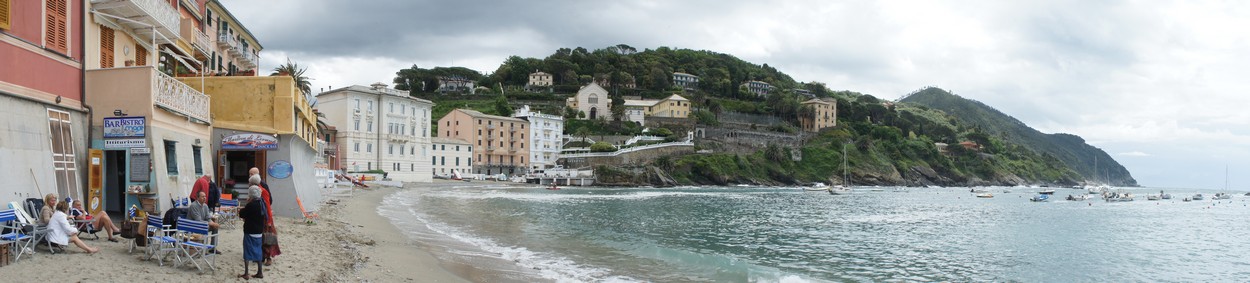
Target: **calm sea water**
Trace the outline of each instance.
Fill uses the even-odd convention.
[[[1037,188],[989,188],[996,198],[977,199],[965,188],[908,188],[904,193],[888,187],[876,192],[863,188],[845,196],[787,188],[572,189],[447,187],[404,190],[387,197],[379,210],[419,243],[456,269],[478,270],[472,280],[495,282],[571,281],[738,282],[914,281],[1122,282],[1127,281],[1244,281],[1250,278],[1250,201],[1239,193],[1232,200],[1183,202],[1179,199],[1199,191],[1173,189],[1174,200],[1146,201],[1144,195],[1160,189],[1131,189],[1139,200],[1125,203],[1107,203],[1098,199],[1076,202],[1058,200],[1042,203],[1028,202]],[[1054,199],[1085,191],[1059,188]],[[1214,191],[1202,191],[1209,199]]]

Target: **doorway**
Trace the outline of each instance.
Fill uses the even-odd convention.
[[[109,150],[105,152],[105,165],[103,169],[104,195],[104,210],[107,212],[121,212],[125,210],[126,188],[127,177],[126,174],[126,161],[127,151],[123,150]]]
[[[234,190],[246,190],[249,176],[248,172],[250,168],[255,167],[259,169],[262,177],[266,174],[266,156],[265,151],[222,151],[224,156],[219,173],[222,179],[220,183],[224,188],[228,188]],[[229,193],[229,191],[223,190],[223,193]],[[228,185],[233,184],[233,186]]]

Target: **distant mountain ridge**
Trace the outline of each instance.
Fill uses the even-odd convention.
[[[1137,182],[1131,175],[1129,171],[1103,150],[1089,145],[1079,136],[1064,133],[1046,134],[1036,130],[1016,119],[978,101],[964,98],[935,87],[929,87],[904,97],[900,102],[913,104],[943,111],[961,122],[959,124],[977,127],[1008,142],[1017,144],[1033,150],[1038,154],[1053,156],[1091,182],[1103,182],[1118,186],[1138,186]]]

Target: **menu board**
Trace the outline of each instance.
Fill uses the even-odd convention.
[[[130,170],[129,181],[134,182],[149,182],[151,173],[151,156],[150,152],[144,151],[130,151]]]

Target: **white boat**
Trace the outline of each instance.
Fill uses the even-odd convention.
[[[980,198],[993,198],[993,195],[990,193],[979,193],[975,195],[977,196],[975,197]]]
[[[1151,194],[1146,196],[1147,200],[1152,201],[1157,201],[1161,199],[1162,197],[1161,195],[1157,195]]]
[[[969,190],[971,191],[969,192],[974,193],[988,193],[988,191],[984,189],[980,188],[974,188]]]
[[[1068,195],[1066,199],[1066,200],[1071,201],[1082,201],[1087,200],[1089,199],[1089,195],[1085,194],[1080,194],[1076,195]]]
[[[1055,190],[1051,189],[1046,189],[1048,190],[1043,190],[1039,191],[1039,194],[1046,195],[1053,195],[1055,192]]]
[[[1203,200],[1205,199],[1203,195],[1199,193],[1200,194],[1196,194],[1189,199],[1195,200],[1199,200],[1197,201]]]
[[[848,172],[848,164],[846,156],[846,146],[844,143],[842,155],[843,159],[843,165],[842,163],[843,173],[842,184],[838,185],[832,187],[827,190],[829,194],[834,195],[842,195],[849,194],[852,192],[850,188],[850,180]]]
[[[1126,202],[1135,200],[1135,196],[1132,194],[1122,190],[1119,192],[1111,192],[1103,194],[1103,199],[1108,202]]]
[[[1212,198],[1214,200],[1220,200],[1231,199],[1233,195],[1221,192],[1220,193],[1216,193]]]

